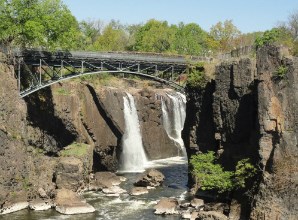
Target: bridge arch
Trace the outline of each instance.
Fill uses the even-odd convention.
[[[188,67],[188,63],[184,57],[178,56],[170,56],[151,54],[111,53],[77,52],[69,52],[65,53],[57,52],[51,52],[36,50],[19,51],[15,53],[15,59],[17,64],[16,71],[20,96],[24,97],[53,84],[66,80],[86,75],[106,73],[125,74],[135,75],[140,77],[159,82],[181,92],[185,92],[183,86],[173,80],[175,77],[187,72]],[[22,79],[26,71],[27,76],[29,73],[30,77],[29,84],[25,86],[21,84]]]

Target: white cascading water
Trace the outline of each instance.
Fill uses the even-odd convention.
[[[134,99],[132,95],[128,93],[125,93],[128,95],[123,97],[124,101],[124,108],[125,130],[122,139],[122,153],[120,161],[120,167],[119,172],[142,172],[145,170],[144,168],[147,161],[146,155],[143,147],[142,140],[137,112],[135,105]]]
[[[183,129],[186,116],[186,99],[185,95],[182,94],[178,92],[177,91],[176,95],[166,94],[169,98],[170,102],[169,101],[168,105],[166,100],[163,96],[161,100],[162,101],[163,125],[169,137],[170,138],[175,142],[177,147],[178,147],[178,155],[181,156],[186,157],[186,151],[185,149],[183,140],[181,136],[181,133]]]

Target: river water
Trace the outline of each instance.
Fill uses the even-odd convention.
[[[155,161],[151,161],[147,167],[153,167],[162,172],[165,176],[165,181],[163,186],[149,191],[149,194],[138,196],[131,196],[127,194],[122,195],[119,197],[108,197],[100,192],[88,192],[83,195],[89,203],[95,207],[96,212],[91,214],[77,215],[63,215],[58,213],[54,210],[42,211],[43,212],[23,210],[15,213],[5,215],[0,217],[1,220],[55,220],[63,219],[76,220],[151,220],[155,219],[160,220],[176,220],[180,219],[180,216],[174,215],[164,217],[155,215],[153,207],[161,197],[174,197],[183,200],[187,195],[187,182],[188,178],[187,169],[187,163],[183,157],[176,157]],[[129,191],[133,186],[133,182],[135,181],[139,174],[135,173],[128,173],[124,174],[120,174],[127,178],[126,182],[122,183],[121,187]]]

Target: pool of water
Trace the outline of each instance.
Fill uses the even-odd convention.
[[[77,215],[61,215],[54,210],[50,210],[41,212],[24,210],[14,213],[2,216],[0,216],[0,219],[9,220],[56,220],[60,219],[83,220],[150,220],[154,219],[173,220],[177,220],[181,217],[176,215],[166,216],[166,217],[154,215],[154,206],[161,197],[174,197],[183,201],[187,196],[187,184],[188,178],[187,169],[187,163],[182,157],[176,157],[155,161],[151,161],[146,167],[153,167],[162,172],[165,176],[165,181],[162,187],[156,189],[150,190],[148,194],[137,196],[131,196],[127,194],[124,194],[119,197],[108,197],[100,192],[88,192],[83,195],[89,203],[95,207],[96,212],[91,214]],[[140,174],[130,173],[120,174],[127,178],[126,182],[122,183],[121,187],[129,191],[133,187],[133,183]]]

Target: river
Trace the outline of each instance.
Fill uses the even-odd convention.
[[[187,196],[187,182],[188,178],[187,169],[187,162],[181,157],[176,157],[155,161],[151,161],[147,167],[153,167],[162,172],[165,176],[165,181],[163,186],[149,191],[149,194],[138,196],[131,196],[127,194],[124,194],[119,197],[108,197],[100,192],[86,192],[84,196],[88,202],[95,207],[96,212],[91,214],[77,215],[64,215],[60,214],[54,210],[42,211],[43,212],[23,210],[15,213],[2,216],[0,216],[0,219],[7,220],[58,220],[62,219],[77,220],[150,220],[154,219],[159,220],[175,220],[182,219],[177,215],[173,215],[164,217],[155,215],[154,212],[154,206],[161,197],[173,197],[182,200]],[[124,176],[128,179],[120,186],[128,191],[133,187],[133,182],[135,181],[139,174],[135,173],[120,174]]]

